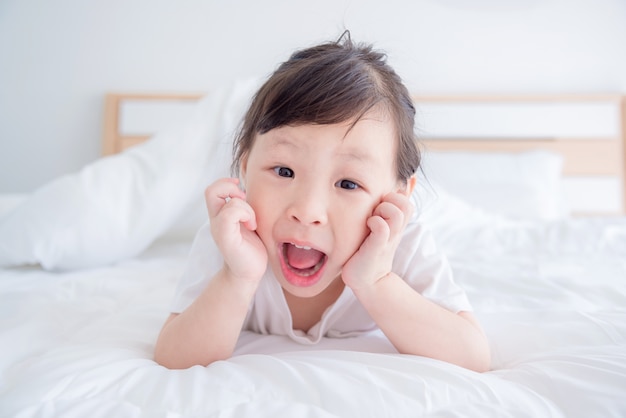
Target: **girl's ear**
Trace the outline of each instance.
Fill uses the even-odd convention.
[[[406,196],[410,196],[414,189],[417,183],[417,179],[415,175],[413,175],[407,180],[406,185],[401,186],[397,191],[398,193],[403,194]]]

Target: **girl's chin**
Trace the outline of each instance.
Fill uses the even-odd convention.
[[[285,280],[279,280],[279,284],[280,284],[284,292],[288,293],[293,296],[300,298],[312,298],[320,295],[328,291],[330,287],[333,287],[334,281],[330,280],[331,281],[322,280],[318,281],[316,285],[305,286],[297,286],[290,283]]]

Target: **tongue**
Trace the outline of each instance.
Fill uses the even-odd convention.
[[[286,253],[287,261],[291,267],[302,270],[312,268],[317,265],[324,255],[322,252],[312,249],[309,250],[295,247],[294,245],[288,244]]]

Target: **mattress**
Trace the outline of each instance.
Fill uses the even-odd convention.
[[[491,371],[480,374],[436,360],[397,353],[382,333],[376,331],[356,338],[324,339],[316,346],[300,345],[284,337],[242,333],[233,358],[183,370],[169,370],[152,361],[154,343],[168,313],[168,305],[190,248],[190,240],[171,237],[159,239],[139,255],[105,266],[61,272],[45,270],[38,266],[0,269],[0,416],[15,417],[267,417],[401,417],[405,416],[556,417],[626,416],[626,218],[620,217],[568,218],[553,220],[514,220],[478,211],[441,213],[429,220],[442,249],[447,253],[459,284],[465,289],[488,336],[492,352]]]

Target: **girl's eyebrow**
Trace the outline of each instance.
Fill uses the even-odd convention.
[[[377,162],[375,155],[362,148],[356,147],[340,152],[336,155],[347,162],[354,162],[362,164],[372,164]],[[288,136],[279,133],[269,138],[268,145],[269,149],[273,152],[277,150],[287,149],[287,152],[292,152],[301,149],[299,141]]]
[[[285,136],[281,135],[277,135],[269,139],[268,144],[269,148],[273,150],[285,147],[294,150],[299,148],[297,141],[292,140]]]
[[[363,163],[370,164],[374,163],[377,159],[369,152],[365,151],[361,149],[350,150],[345,152],[341,152],[337,155],[341,158],[348,161],[355,161],[359,163]]]

